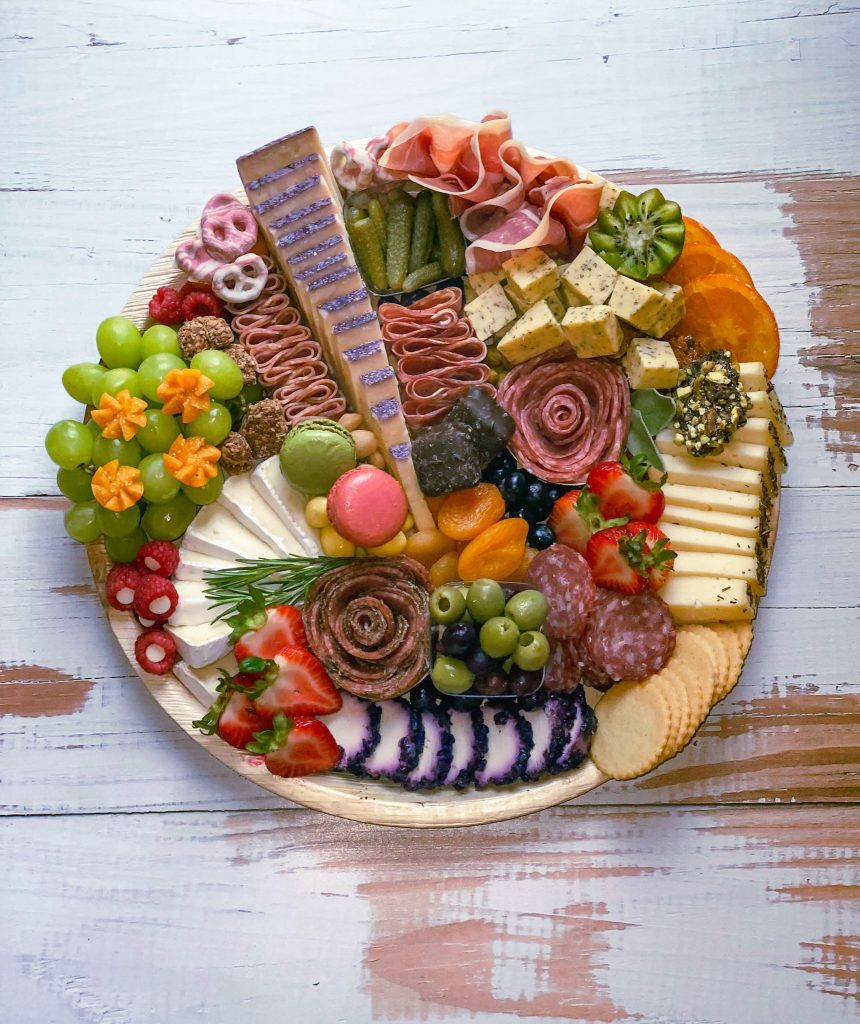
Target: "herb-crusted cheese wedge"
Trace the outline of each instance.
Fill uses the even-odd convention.
[[[559,324],[546,302],[542,300],[534,305],[511,327],[498,344],[498,350],[508,365],[518,364],[564,343],[565,337]]]
[[[760,516],[713,511],[679,505],[666,504],[661,517],[664,522],[733,534],[751,538],[758,538],[760,534]]]
[[[768,387],[768,379],[763,366],[762,362],[740,362],[738,365],[741,383],[747,392],[760,390],[765,391]]]
[[[707,486],[682,484],[668,480],[662,489],[667,503],[674,505],[688,506],[707,511],[714,511],[750,515],[758,515],[761,502],[760,495]]]
[[[758,597],[764,593],[764,567],[761,559],[753,556],[712,552],[702,552],[682,551],[677,554],[673,566],[673,574],[681,576],[723,577],[744,580]]]
[[[715,622],[728,622],[752,619],[755,614],[757,600],[751,589],[744,580],[725,577],[673,576],[660,591],[660,595],[667,604],[675,622],[679,624]]]
[[[579,358],[591,358],[603,356],[613,356],[619,354],[623,345],[623,334],[616,316],[608,305],[591,305],[569,308],[560,323],[565,337]]]
[[[677,552],[686,551],[744,555],[755,557],[757,552],[757,539],[712,530],[671,523],[662,519],[657,525],[669,537],[669,547]]]
[[[517,313],[509,301],[500,283],[494,283],[464,307],[464,313],[470,322],[477,337],[483,341],[500,331],[502,331],[516,319]]]
[[[714,488],[720,488],[752,494],[761,494],[763,487],[762,472],[741,467],[719,465],[714,462],[688,456],[675,456],[664,453],[663,462],[669,483]]]

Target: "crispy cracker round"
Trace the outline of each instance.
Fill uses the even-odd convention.
[[[712,697],[717,680],[716,661],[705,642],[697,635],[681,627],[676,635],[676,644],[671,661],[673,669],[676,665],[679,672],[686,673],[685,683],[693,688],[694,696],[694,716],[696,720],[696,729],[702,723],[710,710]]]
[[[666,743],[661,754],[661,760],[664,759],[684,726],[686,719],[686,709],[678,697],[679,683],[660,673],[655,673],[641,684],[658,689],[666,701],[669,712],[669,728]]]
[[[743,659],[739,642],[730,623],[712,623],[710,627],[723,645],[729,665],[724,684],[716,689],[712,697],[712,706],[718,703],[728,695],[739,680],[743,665]]]
[[[728,686],[728,678],[730,667],[729,660],[723,643],[715,632],[709,625],[695,624],[684,627],[685,631],[695,634],[707,645],[713,657],[716,668],[714,691],[711,697],[711,705],[713,705],[715,694]]]
[[[613,686],[596,705],[597,728],[591,750],[591,757],[601,771],[612,778],[622,780],[631,779],[648,772],[659,763],[669,730],[670,714],[666,700],[657,688],[630,681],[624,681]]]
[[[681,676],[668,663],[661,671],[660,675],[670,683],[672,690],[672,699],[677,708],[677,723],[675,731],[668,741],[664,750],[662,760],[673,757],[681,748],[684,744],[684,738],[690,730],[692,718],[692,710],[688,690]]]
[[[695,734],[699,724],[699,709],[701,701],[701,694],[696,685],[693,674],[689,670],[687,666],[679,661],[675,661],[664,669],[664,673],[668,673],[676,679],[679,692],[679,699],[685,703],[686,714],[680,731],[673,748],[667,755],[672,757],[681,751]]]

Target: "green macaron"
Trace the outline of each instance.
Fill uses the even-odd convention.
[[[280,451],[280,464],[282,473],[292,486],[309,496],[326,495],[338,477],[357,465],[356,449],[351,433],[334,420],[323,418],[313,418],[302,422],[293,427],[285,438]]]

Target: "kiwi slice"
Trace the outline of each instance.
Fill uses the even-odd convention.
[[[612,209],[603,209],[589,234],[593,248],[606,262],[621,274],[642,281],[662,275],[680,256],[684,244],[685,230],[680,206],[674,201],[666,200],[658,189],[652,188],[637,196],[625,191],[620,193]]]

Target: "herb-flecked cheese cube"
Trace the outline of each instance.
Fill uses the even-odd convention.
[[[576,258],[571,262],[562,275],[561,281],[565,294],[571,299],[571,304],[578,305],[583,302],[591,304],[604,304],[611,294],[618,278],[617,272],[591,249],[583,248]]]
[[[602,186],[601,196],[599,206],[600,209],[611,209],[614,205],[621,191],[621,187],[609,181],[593,171],[580,171],[586,179],[591,182]]]
[[[632,389],[656,388],[660,389],[671,388],[677,385],[680,371],[678,362],[674,352],[668,342],[642,337],[632,339],[623,360],[622,365]]]
[[[682,318],[685,312],[685,304],[683,290],[680,285],[657,282],[652,286],[662,294],[667,303],[667,307],[657,318],[650,329],[649,333],[658,338],[664,337]]]
[[[736,621],[754,618],[756,608],[756,599],[745,580],[721,577],[673,576],[660,591],[660,596],[667,604],[676,624],[699,623],[719,621]]]
[[[464,313],[469,320],[478,338],[483,341],[490,337],[493,333],[502,330],[516,319],[516,311],[507,298],[501,285],[496,283],[464,307]]]
[[[768,381],[762,362],[740,362],[738,365],[741,383],[746,391],[763,390],[767,390],[768,385]]]
[[[557,287],[559,278],[558,265],[538,247],[517,254],[502,265],[507,276],[508,284],[514,288],[517,294],[521,295],[526,305],[530,306],[544,298]]]
[[[509,283],[504,284],[504,292],[508,299],[516,311],[518,316],[524,314],[530,307],[533,303],[528,302],[516,288]]]
[[[560,326],[546,302],[541,300],[525,313],[508,331],[498,344],[498,350],[507,365],[516,365],[564,343],[564,335]]]
[[[495,270],[470,274],[467,279],[470,287],[479,295],[486,291],[495,284],[503,283],[505,276],[501,267]]]
[[[565,337],[579,358],[588,358],[617,355],[621,350],[623,343],[623,334],[616,316],[608,306],[603,304],[569,308],[566,312],[561,324]]]
[[[478,297],[478,293],[469,285],[468,280],[463,283],[463,294],[466,303],[469,303]]]
[[[607,303],[616,315],[637,329],[647,333],[668,307],[667,299],[660,291],[646,284],[620,275]]]
[[[567,305],[559,289],[556,289],[547,296],[545,301],[553,313],[557,320],[561,321],[567,309]]]

